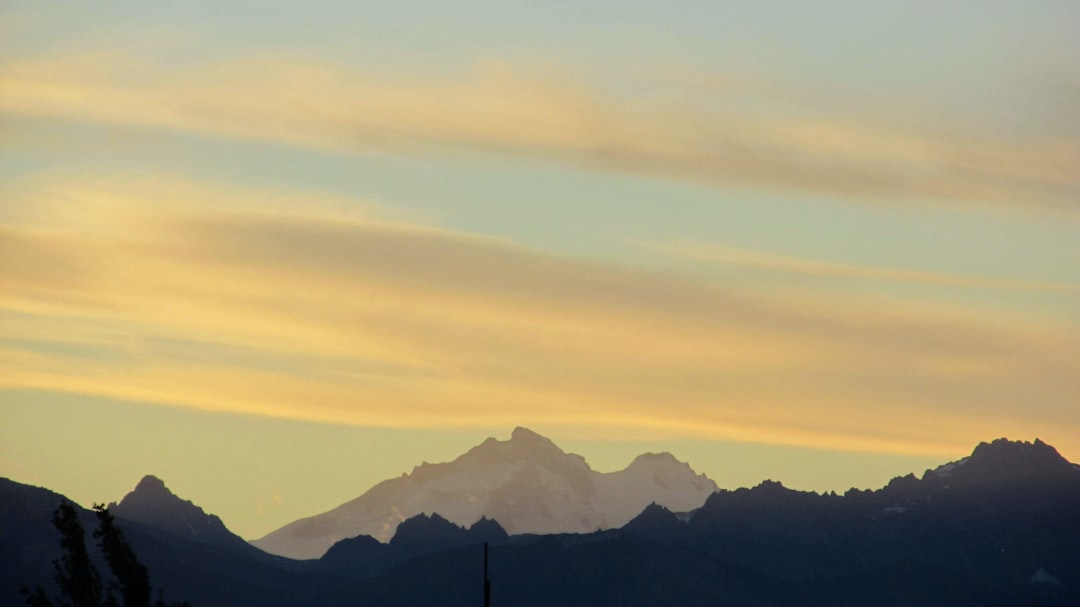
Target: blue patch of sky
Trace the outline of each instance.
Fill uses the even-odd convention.
[[[406,66],[417,56],[423,56],[425,65],[440,63],[440,58],[499,57],[516,52],[555,59],[608,62],[656,57],[707,64],[767,66],[813,73],[821,78],[856,81],[870,87],[921,88],[933,83],[947,85],[959,77],[984,77],[1008,65],[1075,53],[1080,45],[1074,35],[1080,9],[1075,2],[962,1],[946,3],[899,1],[866,3],[854,0],[819,2],[626,2],[587,0],[544,2],[466,0],[404,3],[386,0],[359,3],[339,1],[298,4],[284,0],[222,2],[199,0],[180,3],[150,3],[133,0],[93,3],[67,3],[42,9],[40,3],[12,0],[5,11],[11,14],[46,14],[38,29],[19,34],[4,51],[28,47],[51,48],[82,44],[104,33],[122,40],[138,29],[198,32],[207,38],[195,47],[209,53],[239,49],[271,49],[335,56],[347,60],[376,59]]]

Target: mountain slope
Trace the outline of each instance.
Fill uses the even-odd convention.
[[[337,574],[350,579],[363,579],[372,577],[400,563],[413,559],[468,546],[501,545],[509,542],[509,536],[494,520],[482,519],[467,529],[450,522],[436,514],[420,514],[401,523],[389,543],[382,543],[368,536],[360,536],[339,541],[335,544],[312,567],[317,570]]]
[[[60,555],[59,543],[60,535],[51,522],[52,514],[62,501],[69,501],[64,496],[45,488],[22,484],[6,478],[0,478],[0,605],[16,605],[24,602],[17,592],[21,584],[41,584],[52,588],[53,570],[51,561]],[[94,518],[92,512],[79,508],[80,521],[84,528],[93,528]]]
[[[326,513],[297,521],[251,543],[268,552],[299,559],[317,558],[338,540],[366,534],[386,543],[402,520],[423,513],[437,513],[457,525],[468,526],[485,516],[495,520],[510,534],[582,533],[622,526],[653,501],[677,511],[697,508],[718,486],[669,454],[648,454],[638,457],[627,469],[611,473],[594,472],[580,455],[567,454],[547,438],[519,426],[506,442],[490,438],[449,463],[419,465],[409,474],[380,483],[364,494]]]
[[[190,501],[179,498],[166,487],[163,481],[150,474],[141,479],[133,491],[129,493],[118,503],[110,503],[109,508],[116,518],[131,521],[193,541],[239,552],[254,553],[259,552],[247,542],[227,529],[219,517],[207,513]]]
[[[282,597],[307,594],[326,585],[331,578],[317,572],[305,571],[301,563],[265,554],[250,546],[239,548],[208,543],[190,534],[180,534],[163,531],[153,520],[148,524],[116,517],[117,523],[141,563],[147,567],[154,590],[162,590],[167,600],[187,600],[199,607],[252,607],[266,605]],[[31,587],[42,585],[50,595],[58,596],[52,562],[61,557],[60,534],[51,524],[52,515],[61,502],[72,502],[60,493],[0,478],[0,605],[20,605],[26,603],[17,591],[22,584]],[[109,570],[92,535],[98,524],[94,513],[76,505],[90,557],[106,583],[110,579]]]
[[[888,576],[900,575],[904,568],[928,569],[987,586],[1006,581],[1023,587],[1038,571],[1080,587],[1080,471],[1046,444],[999,440],[977,446],[970,457],[926,472],[920,480],[913,475],[897,478],[878,491],[851,490],[842,495],[792,491],[777,483],[767,481],[754,488],[714,493],[686,524],[680,541],[716,558],[739,562],[755,570],[785,579],[822,581],[843,576],[855,579],[875,571]],[[634,523],[625,528],[658,529],[658,522]]]
[[[466,529],[434,514],[411,517],[387,544],[366,536],[339,541],[321,560],[300,562],[266,555],[252,556],[203,542],[198,534],[165,532],[163,522],[117,519],[157,588],[164,588],[167,597],[186,598],[198,607],[394,605],[469,605],[481,602],[483,543],[489,542],[493,603],[525,606],[618,604],[632,607],[661,604],[698,605],[892,605],[1005,607],[1015,605],[1080,606],[1080,470],[1046,444],[999,440],[978,445],[968,458],[916,475],[901,476],[877,491],[851,490],[842,495],[794,491],[770,480],[748,489],[715,492],[700,509],[681,514],[652,504],[622,528],[582,534],[508,536],[496,522],[484,519]],[[0,604],[19,604],[18,583],[51,585],[51,560],[59,555],[58,535],[48,521],[62,495],[0,479]],[[494,440],[493,449],[515,451],[523,447]],[[93,514],[79,509],[88,533],[93,526]],[[481,460],[493,454],[483,450],[473,455]]]
[[[970,457],[929,471],[920,478],[905,476],[876,491],[853,490],[841,495],[794,491],[769,480],[753,488],[718,492],[689,517],[652,504],[621,529],[582,535],[513,537],[490,551],[493,602],[523,606],[560,605],[799,605],[992,606],[1033,605],[1064,607],[1080,603],[1080,471],[1045,444],[999,440],[978,445]],[[480,603],[480,550],[465,546],[411,560],[314,596],[304,605],[343,605],[356,596],[373,605],[467,605]]]

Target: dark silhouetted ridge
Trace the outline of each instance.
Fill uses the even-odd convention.
[[[1080,472],[1046,443],[1001,440],[979,444],[967,458],[938,467],[919,478],[912,474],[897,477],[880,489],[821,494],[795,490],[770,480],[749,488],[716,491],[702,507],[678,514],[655,503],[643,507],[620,529],[551,535],[507,535],[501,524],[477,514],[468,529],[440,514],[422,514],[403,521],[388,544],[363,535],[338,541],[317,561],[262,560],[208,546],[131,521],[124,532],[165,588],[183,590],[197,607],[342,607],[359,604],[398,606],[483,604],[480,576],[484,542],[489,542],[494,604],[524,607],[613,605],[776,606],[893,605],[1011,607],[1015,605],[1062,607],[1080,604]],[[0,582],[0,604],[21,604],[13,590],[20,581],[49,583],[57,538],[48,520],[56,497],[38,489],[0,483]],[[160,512],[180,511],[192,516],[202,512],[171,494],[158,479],[148,478],[124,501],[129,507],[151,504]],[[625,476],[605,476],[603,483],[651,483],[654,463],[667,479],[676,470],[662,453],[641,457]],[[544,449],[543,442],[521,431],[511,441],[492,441],[477,448]],[[540,465],[530,461],[495,469],[502,475],[541,475]],[[472,468],[431,490],[471,483]],[[561,480],[547,484],[563,496],[573,489]],[[534,494],[526,494],[522,504],[535,505]]]
[[[457,525],[434,513],[429,515],[425,513],[415,516],[404,521],[398,526],[395,534],[389,544],[398,546],[413,543],[426,543],[455,542],[465,537],[467,532],[463,527]]]
[[[190,501],[181,499],[170,491],[162,480],[152,475],[147,475],[140,480],[133,491],[129,493],[118,503],[109,504],[110,512],[119,519],[137,522],[152,528],[203,543],[246,552],[254,549],[246,541],[229,531],[218,517],[207,513]]]
[[[398,527],[394,536],[389,543],[391,547],[421,543],[433,545],[457,545],[479,543],[497,543],[505,541],[508,537],[507,533],[496,521],[483,517],[467,529],[451,522],[436,513],[417,515],[402,522]]]
[[[621,529],[621,533],[633,536],[663,540],[673,540],[683,536],[688,530],[687,524],[679,520],[678,516],[670,510],[656,503],[652,503],[648,506],[636,517]]]
[[[1017,490],[1062,480],[1080,480],[1080,470],[1059,454],[1055,448],[1038,439],[1033,442],[1016,441],[1000,438],[988,443],[984,442],[977,445],[970,456],[926,472],[922,479],[935,489],[980,488],[986,490]]]
[[[496,544],[507,541],[509,535],[499,523],[493,519],[483,517],[468,529],[468,537],[470,542]]]

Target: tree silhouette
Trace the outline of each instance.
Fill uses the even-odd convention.
[[[94,504],[93,508],[98,520],[98,529],[94,531],[93,535],[101,549],[107,563],[116,579],[110,585],[110,596],[113,589],[118,589],[123,599],[123,607],[151,607],[151,590],[148,571],[145,566],[140,563],[104,504]]]
[[[98,527],[93,534],[114,578],[103,592],[101,576],[92,562],[85,544],[85,533],[78,517],[78,512],[70,502],[62,501],[53,515],[52,522],[60,533],[62,556],[53,562],[56,582],[62,597],[56,604],[39,585],[32,591],[24,586],[21,590],[26,597],[26,604],[31,607],[76,607],[192,607],[187,602],[166,604],[160,593],[156,602],[151,603],[151,588],[147,569],[138,560],[105,504],[94,504],[93,509],[98,520]],[[121,595],[122,603],[117,599],[116,590]]]
[[[63,551],[61,559],[53,562],[56,582],[62,594],[71,603],[61,602],[64,607],[97,607],[103,604],[102,584],[100,576],[90,560],[85,543],[84,532],[75,509],[69,502],[61,502],[52,519],[53,524],[61,534],[61,547]],[[39,591],[36,596],[44,597],[44,591]]]

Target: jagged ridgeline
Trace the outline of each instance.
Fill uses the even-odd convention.
[[[667,453],[639,455],[625,470],[609,473],[594,472],[582,456],[563,452],[553,441],[525,428],[516,428],[507,442],[491,438],[449,463],[420,465],[410,473],[380,483],[362,495],[326,513],[296,521],[252,543],[268,552],[299,559],[320,557],[338,540],[366,534],[386,543],[402,520],[423,513],[437,513],[455,524],[468,525],[483,517],[495,519],[511,534],[585,533],[622,526],[653,501],[679,512],[699,507],[718,485]]]
[[[1080,469],[1047,444],[999,440],[978,445],[969,457],[923,472],[898,478],[876,491],[851,490],[842,495],[794,491],[770,480],[751,488],[715,491],[698,507],[680,511],[653,503],[645,505],[625,525],[601,531],[536,535],[510,533],[500,521],[482,517],[461,525],[438,513],[418,514],[399,524],[387,543],[363,534],[338,541],[319,559],[300,561],[269,555],[242,542],[217,519],[170,493],[160,480],[148,478],[113,508],[120,526],[158,585],[197,606],[483,605],[483,545],[489,545],[492,605],[912,605],[1080,605]],[[0,483],[0,585],[0,604],[20,604],[16,591],[20,583],[48,585],[59,549],[50,517],[62,495],[3,479]],[[457,460],[489,458],[497,448],[520,454],[524,447],[512,440],[487,442]]]

